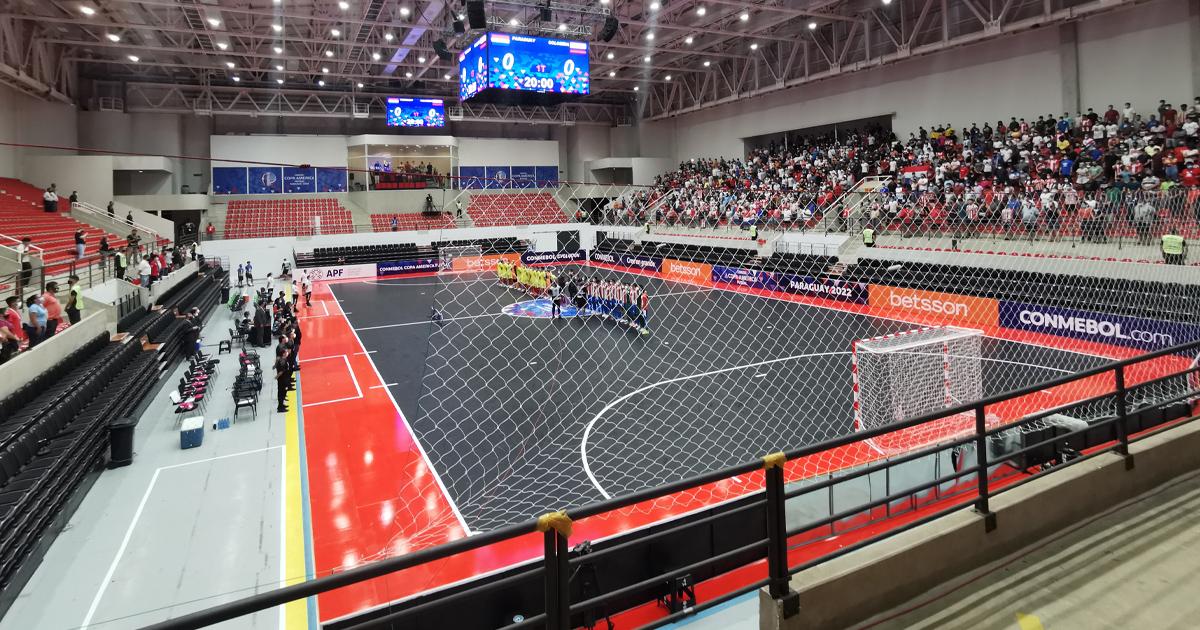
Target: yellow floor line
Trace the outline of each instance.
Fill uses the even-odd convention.
[[[1038,617],[1034,615],[1018,612],[1014,614],[1021,630],[1044,630],[1043,625]]]
[[[288,396],[288,409],[286,423],[285,445],[286,461],[286,510],[285,571],[284,575],[288,576],[286,586],[304,581],[306,573],[303,524],[303,502],[301,480],[297,408],[295,392],[290,392]],[[308,630],[310,626],[306,599],[287,603],[285,611],[285,626],[282,630]]]

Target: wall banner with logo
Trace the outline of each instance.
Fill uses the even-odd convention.
[[[358,265],[351,265],[305,268],[300,270],[312,281],[335,280],[353,278],[372,278],[377,276],[377,264],[360,264]]]
[[[517,265],[520,261],[520,255],[515,253],[508,254],[499,254],[479,256],[465,256],[452,259],[451,270],[456,271],[488,271],[495,272],[497,262],[504,260]]]
[[[664,278],[684,283],[708,286],[712,281],[712,266],[705,263],[698,263],[687,261],[681,261],[667,258],[663,260],[661,269]]]
[[[878,308],[892,310],[902,317],[908,315],[934,319],[944,324],[995,326],[998,322],[999,301],[993,299],[914,289],[909,289],[872,284],[869,287],[869,305]]]
[[[785,274],[778,274],[778,287],[780,291],[802,295],[867,305],[869,292],[867,283],[842,281],[835,279]]]
[[[582,262],[587,260],[587,252],[583,250],[577,250],[575,251],[551,252],[525,252],[520,255],[521,263],[525,265],[531,265],[555,263],[568,262]]]
[[[999,308],[1000,325],[1009,329],[1023,330],[1107,344],[1153,351],[1200,339],[1200,326],[1177,322],[1170,322],[1095,312],[1006,301],[1001,301]]]
[[[619,264],[626,267],[646,271],[660,271],[663,264],[663,259],[659,257],[642,256],[638,255],[621,254]]]
[[[376,263],[378,277],[400,275],[427,272],[437,272],[440,268],[440,263],[438,259],[432,259],[426,258],[401,261],[393,261]]]
[[[774,273],[760,270],[729,267],[716,265],[712,267],[711,276],[713,282],[731,284],[752,288],[774,291],[779,289],[777,279]]]

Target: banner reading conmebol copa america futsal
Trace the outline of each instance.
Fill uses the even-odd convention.
[[[521,255],[521,263],[525,265],[531,265],[555,263],[568,262],[581,262],[587,260],[587,253],[583,250],[577,250],[575,251],[553,252],[523,252]]]
[[[1200,326],[1094,312],[1005,301],[1000,301],[999,310],[1000,325],[1006,328],[1031,331],[1101,343],[1130,347],[1153,351],[1200,339]]]
[[[751,288],[770,290],[778,290],[778,283],[774,273],[760,270],[713,265],[712,270],[712,282],[732,284]]]
[[[869,294],[867,283],[851,282],[834,279],[792,275],[788,274],[778,274],[776,279],[779,290],[790,293],[823,298],[859,304],[867,304]]]
[[[440,263],[438,259],[430,259],[426,258],[401,261],[380,262],[376,264],[377,276],[390,276],[426,272],[436,272],[440,270]]]

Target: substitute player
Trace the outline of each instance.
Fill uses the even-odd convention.
[[[637,300],[638,305],[637,310],[637,323],[642,335],[648,335],[649,332],[646,326],[648,315],[648,295],[643,287],[639,285]]]

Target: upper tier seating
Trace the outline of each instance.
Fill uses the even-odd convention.
[[[47,276],[52,276],[67,270],[75,257],[74,232],[83,228],[86,240],[85,257],[95,256],[98,252],[101,237],[106,236],[112,249],[125,246],[127,234],[117,235],[74,220],[69,215],[70,205],[65,197],[60,197],[58,213],[43,212],[42,200],[43,190],[18,180],[0,178],[0,234],[19,240],[25,237],[31,237],[33,245],[41,249]],[[1,239],[4,246],[16,246],[15,242]]]
[[[396,231],[420,230],[425,231],[430,230],[451,229],[457,227],[452,215],[448,213],[443,213],[433,216],[420,213],[396,213],[392,214],[371,214],[373,231],[378,232],[392,231],[392,217],[397,219]]]
[[[292,236],[307,236],[319,233],[324,234],[350,233],[354,232],[351,212],[335,199],[323,198],[307,199],[262,199],[232,200],[228,202],[224,234],[227,239]],[[316,220],[317,216],[320,220],[318,229]]]
[[[514,194],[492,193],[476,193],[471,196],[467,211],[476,227],[483,227],[567,223],[568,217],[550,193],[520,193]]]

